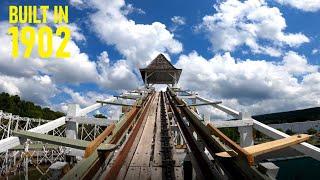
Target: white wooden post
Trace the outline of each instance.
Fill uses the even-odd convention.
[[[68,121],[67,119],[66,124],[66,137],[68,138],[77,139],[78,137],[78,123],[77,123],[73,121]],[[79,116],[79,114],[80,108],[78,104],[70,104],[68,105],[67,118],[70,118],[74,117]]]
[[[253,134],[253,126],[240,126],[242,127],[238,127],[238,129],[240,136],[240,145],[241,147],[245,147],[254,145]],[[239,118],[242,120],[245,120],[251,118],[251,116],[247,113],[240,112]]]
[[[28,180],[28,168],[29,160],[28,156],[29,148],[29,143],[30,142],[26,141],[25,146],[25,155],[24,162],[25,168],[24,166],[25,170],[24,168],[25,172],[25,180]]]
[[[211,118],[209,113],[205,113],[207,114],[204,114],[204,122],[210,122]]]
[[[78,139],[78,123],[74,121],[70,121],[68,120],[74,118],[72,117],[80,116],[80,111],[81,109],[78,104],[69,104],[68,107],[67,115],[66,120],[66,137],[69,138],[74,139]],[[83,150],[80,150],[72,148],[68,148],[69,150],[69,155],[74,156],[78,156],[79,159],[84,154]]]

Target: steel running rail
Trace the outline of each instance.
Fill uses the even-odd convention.
[[[220,158],[215,156],[215,153],[226,151],[228,150],[218,139],[218,138],[212,135],[208,128],[204,125],[196,114],[188,107],[183,105],[187,104],[177,97],[175,93],[169,88],[166,93],[171,107],[178,123],[178,126],[187,144],[188,149],[190,153],[191,159],[192,164],[196,170],[199,179],[208,179],[206,178],[215,179],[267,179],[267,177],[259,172],[254,166],[249,166],[247,160],[242,158]],[[211,162],[208,157],[204,152],[204,149],[200,149],[198,143],[194,137],[192,133],[192,128],[197,135],[197,139],[201,139],[204,144],[206,148],[214,159],[214,163]]]
[[[140,129],[142,125],[146,122],[146,116],[149,111],[150,107],[150,104],[155,97],[155,93],[153,93],[149,99],[144,107],[144,108],[141,109],[142,111],[141,115],[138,117],[134,127],[133,128],[128,138],[123,147],[120,151],[118,155],[115,159],[112,165],[108,171],[104,179],[109,180],[113,180],[117,179],[119,173],[125,161],[125,160],[128,156],[130,149],[134,146],[134,142],[136,138],[141,139],[137,137]]]
[[[196,174],[199,179],[225,179],[219,172],[216,168],[214,164],[210,161],[208,157],[197,141],[194,137],[192,132],[185,121],[180,110],[177,107],[178,104],[176,102],[173,98],[168,91],[166,93],[169,103],[174,115],[181,133],[183,137],[186,142],[189,153],[190,151],[190,156],[193,167],[196,170],[197,174]]]
[[[108,159],[114,154],[109,152],[105,153],[99,153],[96,151],[88,157],[77,163],[62,179],[92,179],[100,171],[102,167],[106,165]],[[130,111],[126,113],[124,119],[123,119],[117,123],[115,128],[112,133],[104,142],[105,143],[120,144],[122,139],[124,138],[126,134],[130,129],[130,128],[136,124],[138,119],[144,114],[143,109],[149,105],[151,94],[150,94],[141,101],[143,102],[137,102],[137,106],[133,106]],[[140,107],[140,103],[143,105]]]

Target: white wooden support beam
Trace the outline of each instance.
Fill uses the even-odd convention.
[[[119,103],[113,102],[101,101],[99,100],[95,102],[97,102],[103,104],[113,105],[118,106],[132,106],[134,105]]]
[[[113,96],[117,98],[128,99],[135,100],[141,98],[141,96],[139,95],[122,95],[118,96]]]
[[[277,139],[288,137],[290,136],[286,134],[267,125],[255,120],[253,120],[253,125],[254,129],[255,129],[268,136],[272,138]],[[302,143],[297,145],[291,146],[295,149],[302,153],[319,161],[320,161],[320,148],[317,147],[305,142]]]
[[[27,131],[42,133],[46,133],[65,124],[65,117],[62,117],[55,120],[54,120],[42,125],[29,130]],[[15,137],[14,136],[0,140],[0,152],[4,152],[11,148],[16,147],[14,146],[20,145],[20,141],[18,137]]]
[[[243,127],[238,127],[238,129],[240,136],[240,145],[241,147],[245,147],[252,146],[254,144],[253,137],[253,131],[252,126],[241,126]]]
[[[86,117],[81,116],[77,117],[68,118],[67,117],[66,122],[72,121],[70,122],[75,122],[81,124],[90,124],[102,126],[107,126],[111,124],[116,122],[116,120],[109,120],[104,118],[100,118]]]
[[[73,139],[62,137],[50,135],[35,133],[36,132],[22,131],[13,131],[13,134],[20,137],[30,139],[32,140],[45,142],[57,145],[75,148],[85,150],[88,146],[90,143],[90,141],[88,141],[77,139]],[[116,145],[112,144],[101,144],[98,148],[98,150],[104,151],[108,151],[112,150],[116,148]]]
[[[196,103],[186,105],[189,106],[204,106],[211,105],[220,104],[223,102],[221,101],[214,101],[216,102],[212,102],[200,103],[196,104]]]
[[[83,116],[89,113],[102,107],[106,105],[106,104],[101,103],[98,103],[94,104],[85,108],[84,108],[79,111],[79,116]],[[102,101],[106,102],[113,102],[117,99],[114,97],[109,98]]]
[[[180,95],[176,97],[179,97],[177,98],[186,99],[194,99],[197,97],[194,95]],[[194,104],[195,104],[195,103],[194,102]]]
[[[214,104],[210,105],[232,116],[238,119],[240,114],[239,112],[232,109],[221,104]],[[214,101],[211,101],[202,97],[201,97],[197,95],[196,94],[196,98],[201,101],[209,103],[211,103]],[[189,94],[190,95],[191,95],[193,94],[186,91],[182,91]]]
[[[66,137],[70,139],[78,139],[78,123],[74,121],[66,121]],[[68,107],[67,115],[66,120],[69,119],[71,119],[75,117],[80,115],[80,106],[77,104],[69,104]],[[69,154],[69,155],[76,156],[81,156],[84,154],[83,150],[79,150],[75,148],[68,148]]]
[[[222,120],[216,121],[210,121],[210,123],[212,123],[215,127],[219,128],[230,127],[235,127],[252,126],[253,124],[253,120],[251,119],[248,119],[244,120],[230,120],[226,121]]]
[[[72,121],[68,120],[70,121],[66,121],[66,137],[69,138],[74,139],[78,139],[78,123],[76,121]],[[78,104],[69,104],[68,107],[67,118],[65,119],[72,119],[74,117],[79,116],[79,114],[80,108]]]
[[[251,125],[249,126],[244,126],[238,127],[238,131],[240,135],[240,146],[242,147],[246,147],[254,145],[253,134],[253,126]],[[246,120],[250,119],[251,116],[247,113],[240,112],[240,119],[242,120]]]

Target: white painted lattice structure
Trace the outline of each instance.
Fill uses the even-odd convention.
[[[12,172],[15,172],[21,169],[27,176],[28,170],[28,166],[31,165],[35,166],[40,173],[44,175],[47,173],[37,166],[43,163],[47,163],[51,164],[58,161],[65,161],[65,155],[79,155],[83,154],[83,150],[79,150],[71,151],[74,149],[61,146],[53,146],[49,144],[43,144],[40,142],[33,142],[29,140],[26,142],[21,141],[18,137],[12,136],[12,131],[21,130],[45,134],[48,134],[61,137],[66,137],[68,132],[72,133],[74,129],[67,126],[68,123],[72,123],[77,130],[78,139],[89,141],[91,141],[103,132],[104,128],[113,121],[100,119],[87,117],[88,114],[108,105],[101,103],[97,103],[82,109],[77,105],[71,105],[67,114],[67,116],[61,117],[55,120],[47,120],[21,117],[10,113],[6,113],[0,110],[0,133],[1,137],[0,144],[0,176],[6,176]],[[106,102],[113,102],[117,100],[116,96],[111,98],[105,99]],[[129,96],[133,93],[136,97],[136,92],[127,92],[123,95]],[[37,146],[36,150],[31,148]]]

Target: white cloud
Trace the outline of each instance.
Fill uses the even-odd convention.
[[[69,0],[70,2],[70,4],[75,5],[79,4],[83,4],[85,3],[81,0]]]
[[[186,24],[186,21],[184,17],[178,16],[173,16],[171,19],[172,22],[177,25],[182,25]]]
[[[0,88],[0,92],[6,92],[12,95],[20,95],[21,93],[19,88],[12,82],[8,80],[8,77],[4,77],[2,76],[0,80],[0,84],[1,84]]]
[[[116,49],[123,55],[125,56],[128,65],[135,68],[146,66],[146,61],[156,56],[159,52],[178,53],[182,51],[182,44],[174,38],[174,35],[167,30],[165,25],[159,22],[154,22],[151,24],[138,24],[134,21],[126,17],[123,10],[128,7],[123,0],[112,0],[108,1],[96,0],[88,1],[88,6],[97,9],[96,13],[91,14],[90,17],[92,28],[98,35],[102,41],[110,45],[115,45]]]
[[[167,53],[178,53],[182,51],[182,44],[178,41],[174,39],[174,35],[167,30],[165,25],[159,22],[155,22],[151,24],[138,24],[125,16],[134,12],[143,13],[142,10],[134,7],[130,4],[126,5],[123,0],[104,1],[98,0],[85,1],[79,0],[70,0],[70,4],[75,6],[81,9],[89,7],[97,11],[90,15],[90,25],[94,31],[98,33],[100,39],[107,44],[115,45],[116,49],[125,57],[125,60],[110,61],[108,57],[107,52],[103,52],[97,61],[90,60],[87,54],[81,52],[76,42],[86,41],[86,39],[81,30],[76,24],[67,24],[72,32],[72,39],[65,50],[71,52],[71,57],[64,59],[51,58],[47,59],[42,59],[38,56],[36,43],[30,58],[26,59],[20,56],[14,61],[11,56],[11,38],[6,31],[10,25],[5,22],[1,22],[0,41],[9,46],[0,46],[0,71],[1,81],[0,90],[20,95],[23,97],[41,104],[48,104],[50,97],[56,93],[62,93],[58,88],[63,88],[65,84],[95,83],[101,87],[111,89],[128,89],[137,87],[139,82],[132,68],[145,66],[147,61],[156,56],[160,52]],[[29,90],[19,82],[23,81],[49,88],[50,84],[54,93],[47,93],[41,89],[37,89]],[[76,96],[77,94],[67,90],[80,104],[85,105],[86,100]],[[54,36],[53,42],[55,51],[61,42],[61,38]],[[48,11],[49,25],[55,27],[52,23],[52,14]]]
[[[123,12],[124,15],[126,15],[137,12],[139,14],[145,14],[145,13],[142,9],[138,8],[135,8],[132,4],[128,4],[128,5],[124,7]]]
[[[274,0],[281,4],[285,5],[289,5],[290,6],[304,11],[313,12],[320,10],[320,0]]]
[[[253,53],[257,53],[268,54],[272,56],[280,56],[281,52],[279,49],[285,45],[292,47],[296,47],[310,40],[303,33],[287,33],[283,31],[286,29],[286,22],[278,8],[274,7],[269,7],[264,0],[249,0],[245,1],[231,0],[227,0],[215,6],[217,13],[203,17],[203,21],[197,28],[197,30],[203,30],[208,33],[208,38],[212,44],[212,48],[216,51],[220,50],[229,51],[234,51],[236,47],[243,45],[249,46]]]
[[[69,3],[73,6],[79,9],[81,9],[85,7],[85,2],[82,0],[69,0]]]
[[[77,92],[69,88],[65,88],[64,87],[63,92],[69,95],[71,99],[66,102],[70,103],[74,103],[78,104],[82,107],[86,107],[95,103],[96,103],[97,100],[103,100],[111,97],[111,96],[107,94],[99,93],[93,91],[85,92],[87,93]]]
[[[55,84],[53,84],[50,77],[46,75],[42,76],[34,76],[30,78],[20,77],[13,77],[4,75],[0,75],[0,92],[6,92],[12,95],[18,95],[22,97],[23,99],[30,100],[36,103],[36,104],[49,105],[50,103],[49,99],[56,95],[58,91],[58,90]]]
[[[3,44],[7,44],[9,46],[2,46],[0,49],[1,58],[0,56],[0,70],[1,74],[18,77],[31,77],[35,76],[39,74],[45,74],[50,75],[54,82],[67,82],[78,83],[91,81],[95,81],[97,76],[96,69],[96,65],[94,62],[90,61],[87,55],[83,53],[81,53],[79,48],[74,41],[71,40],[66,47],[66,51],[70,52],[71,56],[72,57],[63,59],[55,58],[41,59],[37,52],[38,44],[36,43],[31,54],[30,58],[26,59],[23,56],[23,47],[20,43],[19,48],[19,56],[16,60],[11,57],[11,36],[7,34],[7,28],[0,28],[0,40]],[[54,36],[53,39],[53,56],[60,45],[62,40],[60,37]],[[6,22],[0,22],[1,27],[9,27],[9,24]]]
[[[72,33],[71,34],[71,38],[76,41],[79,42],[84,42],[86,41],[86,37],[84,35],[81,31],[81,28],[75,23],[67,23],[69,24],[64,23],[58,24],[54,23],[54,15],[53,11],[48,10],[46,14],[47,16],[47,23],[46,25],[57,28],[60,26],[65,26],[69,28]],[[40,14],[44,13],[41,11],[39,11]],[[43,25],[41,24],[37,26],[40,27]]]
[[[67,111],[67,104],[72,103],[79,104],[81,108],[82,107],[86,107],[96,103],[97,100],[102,100],[113,97],[112,96],[112,95],[91,91],[87,92],[77,92],[73,90],[68,88],[64,88],[63,92],[69,95],[71,99],[65,102],[60,104],[58,108],[65,112]],[[121,107],[117,106],[107,106],[94,112],[93,114],[97,114],[97,111],[102,113],[110,118],[114,120],[116,120],[120,117],[121,111]],[[129,104],[131,103],[125,102],[123,102]],[[107,111],[104,110],[108,109],[107,110]]]
[[[139,81],[136,76],[131,70],[127,64],[125,60],[119,60],[113,64],[110,64],[110,59],[109,61],[108,53],[105,51],[100,54],[100,55],[97,62],[98,66],[98,69],[100,73],[99,80],[99,84],[105,88],[114,89],[115,86],[119,89],[130,89],[138,87],[138,83]]]
[[[293,74],[294,75],[301,75],[309,73],[314,73],[318,71],[318,67],[313,65],[308,64],[306,57],[302,56],[301,56],[295,52],[291,51],[289,51],[283,58],[284,66],[285,70],[289,73]]]
[[[6,33],[10,25],[6,22],[0,22],[1,29],[0,30],[0,41],[7,46],[0,46],[0,91],[4,91],[13,94],[19,95],[24,99],[30,100],[42,105],[50,105],[50,99],[59,92],[58,88],[66,84],[74,84],[76,85],[89,82],[94,83],[101,87],[105,87],[109,89],[127,89],[136,87],[138,85],[138,81],[133,73],[128,68],[128,67],[124,61],[119,61],[113,64],[108,64],[104,66],[101,59],[97,62],[90,60],[87,54],[81,52],[74,40],[71,40],[66,47],[66,51],[70,52],[71,57],[62,59],[56,58],[40,59],[37,50],[37,42],[31,54],[30,58],[26,59],[22,57],[23,50],[22,45],[19,45],[19,57],[14,60],[11,56],[11,36]],[[53,39],[53,48],[55,53],[62,40],[60,37],[54,36]]]
[[[183,69],[179,84],[185,89],[197,90],[202,95],[215,99],[222,100],[224,104],[239,110],[248,110],[253,114],[268,113],[287,110],[292,110],[300,108],[306,108],[320,105],[318,100],[320,97],[320,93],[317,89],[320,85],[319,66],[309,65],[304,56],[301,56],[294,52],[288,52],[281,62],[273,62],[262,60],[244,60],[232,58],[229,52],[222,55],[217,55],[210,59],[206,59],[194,52],[187,55],[181,55],[176,66]],[[301,76],[296,76],[298,74]]]
[[[172,24],[170,28],[169,28],[171,32],[175,32],[180,29],[180,27],[186,24],[186,19],[184,17],[180,16],[174,16],[171,18]]]
[[[313,49],[312,52],[313,55],[319,53],[319,50],[317,49]]]

